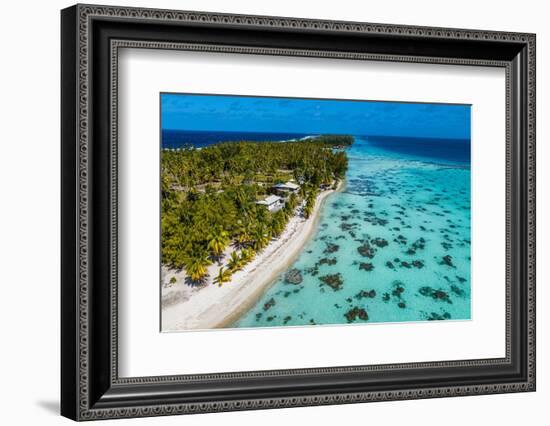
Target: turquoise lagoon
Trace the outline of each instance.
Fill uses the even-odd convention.
[[[329,196],[321,209],[318,227],[313,236],[289,270],[299,271],[302,280],[298,285],[285,281],[286,272],[282,273],[256,304],[231,327],[257,327],[443,320],[468,320],[471,314],[470,249],[470,186],[469,141],[439,140],[426,145],[414,140],[389,140],[356,136],[354,145],[348,149],[349,166],[344,190]],[[333,286],[326,284],[332,279]]]

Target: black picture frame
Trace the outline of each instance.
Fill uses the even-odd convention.
[[[61,283],[61,414],[75,420],[83,420],[240,410],[529,391],[535,391],[535,34],[300,19],[88,5],[76,5],[61,11],[61,103],[62,278]],[[117,293],[116,270],[117,248],[117,170],[116,131],[117,49],[121,47],[222,51],[245,54],[290,55],[366,60],[490,66],[506,69],[506,230],[506,337],[505,358],[367,366],[329,366],[319,369],[284,370],[181,376],[119,378],[117,352]]]

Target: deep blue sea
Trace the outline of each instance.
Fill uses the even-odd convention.
[[[172,130],[162,129],[162,148],[169,149],[180,148],[191,145],[198,148],[221,142],[254,141],[260,142],[271,141],[284,141],[303,138],[308,136],[308,134],[294,133],[278,133],[256,132],[211,131],[196,131]]]
[[[377,148],[387,152],[392,152],[397,154],[402,157],[431,159],[433,161],[442,161],[457,164],[470,165],[470,139],[451,139],[429,138],[407,137],[381,136],[362,136],[367,140],[372,154]]]

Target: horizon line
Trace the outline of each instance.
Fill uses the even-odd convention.
[[[415,139],[427,139],[460,140],[471,140],[471,137],[442,137],[424,136],[402,135],[374,134],[364,134],[342,133],[333,133],[323,132],[319,133],[301,132],[290,132],[274,131],[242,130],[220,130],[216,129],[214,130],[210,129],[206,130],[202,129],[193,129],[167,128],[161,128],[161,131],[171,131],[194,132],[205,132],[238,133],[258,133],[287,134],[294,134],[310,136],[333,135],[346,135],[351,136],[374,137],[404,138]]]

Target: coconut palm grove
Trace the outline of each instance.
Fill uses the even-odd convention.
[[[275,237],[281,234],[297,206],[303,202],[303,213],[307,219],[313,208],[319,189],[328,186],[335,187],[345,174],[348,162],[344,148],[353,144],[353,137],[345,135],[321,135],[304,140],[283,142],[254,142],[246,141],[226,142],[199,148],[191,146],[178,149],[166,149],[162,150],[161,199],[162,263],[172,268],[185,268],[189,281],[199,283],[205,278],[208,266],[217,261],[221,265],[214,281],[219,284],[229,281],[233,272],[241,269]],[[274,212],[260,203],[266,197],[277,192],[276,185],[287,182],[296,182],[299,190],[281,199],[284,203]],[[240,249],[231,252],[227,259],[221,259],[229,246]]]

